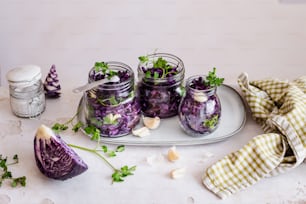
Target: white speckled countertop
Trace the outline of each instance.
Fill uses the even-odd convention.
[[[245,127],[237,134],[221,142],[211,144],[190,146],[177,146],[182,158],[177,163],[170,163],[164,157],[168,150],[168,146],[159,147],[127,146],[125,151],[111,160],[116,166],[126,165],[138,165],[134,176],[127,177],[125,183],[111,184],[111,169],[95,156],[84,151],[76,150],[89,166],[88,170],[81,175],[63,182],[49,179],[42,175],[35,164],[33,149],[33,141],[36,128],[42,123],[50,125],[57,121],[65,121],[75,113],[81,95],[73,94],[71,90],[87,81],[87,73],[95,61],[117,60],[129,64],[136,72],[137,57],[151,52],[155,50],[172,53],[183,59],[186,70],[186,77],[205,72],[215,66],[221,76],[225,77],[225,83],[235,88],[238,75],[242,72],[247,72],[252,80],[273,77],[291,80],[305,74],[306,60],[305,56],[306,48],[306,5],[300,1],[290,4],[290,0],[283,1],[271,0],[257,0],[253,1],[237,0],[218,1],[210,0],[159,0],[155,1],[123,0],[82,1],[78,0],[45,0],[41,1],[1,0],[0,5],[0,70],[1,75],[0,100],[0,154],[8,156],[19,155],[20,163],[10,167],[14,176],[27,176],[27,187],[12,188],[5,182],[0,189],[0,204],[33,204],[116,203],[151,204],[177,203],[181,204],[204,203],[230,204],[243,203],[306,203],[306,163],[301,164],[298,168],[279,176],[264,179],[253,186],[224,200],[220,199],[206,189],[201,182],[202,175],[206,168],[231,152],[239,149],[253,137],[263,132],[251,118],[248,112]],[[36,64],[41,66],[44,78],[52,64],[56,65],[63,93],[61,98],[47,101],[46,111],[37,119],[21,119],[14,116],[9,107],[8,87],[5,77],[5,72],[21,64]],[[81,133],[75,134],[67,130],[61,137],[67,142],[91,147],[96,145]],[[169,179],[169,173],[173,168],[186,167],[186,177],[176,180]],[[150,165],[146,161],[146,157],[161,155],[161,160]],[[205,158],[207,152],[213,153],[213,157]]]

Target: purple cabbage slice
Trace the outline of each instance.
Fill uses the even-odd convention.
[[[42,124],[38,129],[35,136],[34,143],[34,151],[36,163],[40,171],[46,176],[53,179],[61,180],[65,180],[76,176],[82,173],[88,169],[87,165],[77,154],[74,150],[70,147],[57,135],[48,127]]]

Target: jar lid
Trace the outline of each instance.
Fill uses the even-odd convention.
[[[41,79],[41,69],[39,66],[35,65],[24,65],[15,68],[11,70],[7,73],[6,77],[10,85],[14,85],[16,86],[18,85],[29,86]]]

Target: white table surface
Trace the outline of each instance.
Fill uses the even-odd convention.
[[[262,0],[251,1],[239,0],[218,1],[210,0],[174,1],[170,0],[144,1],[136,0],[94,1],[66,0],[68,1],[34,0],[25,1],[17,0],[2,0],[0,4],[0,67],[1,71],[0,112],[0,154],[11,156],[17,153],[20,158],[20,164],[11,167],[14,176],[27,176],[27,187],[10,188],[6,183],[0,189],[0,203],[31,203],[35,204],[60,203],[154,203],[158,204],[169,203],[306,203],[306,163],[301,164],[298,168],[279,176],[263,179],[253,186],[230,197],[225,200],[221,200],[205,188],[200,179],[206,168],[231,152],[238,150],[253,137],[263,132],[247,112],[247,121],[242,131],[227,140],[215,144],[177,147],[182,159],[175,163],[170,163],[165,159],[151,166],[146,161],[146,157],[154,155],[165,155],[170,147],[149,147],[127,146],[125,151],[111,160],[116,166],[126,165],[138,165],[135,175],[127,178],[125,182],[111,185],[111,169],[92,154],[76,150],[89,166],[89,170],[77,177],[63,182],[49,179],[42,175],[36,166],[33,151],[33,140],[36,129],[41,123],[50,125],[56,121],[62,121],[72,116],[75,112],[81,95],[72,94],[71,89],[86,82],[88,71],[95,61],[117,60],[127,63],[136,71],[137,57],[155,51],[168,52],[179,56],[185,63],[187,77],[194,74],[205,73],[213,67],[217,67],[219,75],[225,77],[225,83],[237,88],[236,81],[240,72],[247,72],[252,80],[273,77],[291,80],[305,74],[306,60],[306,4],[290,3],[290,1]],[[10,112],[5,72],[20,64],[36,64],[41,66],[44,78],[52,64],[56,65],[62,87],[62,97],[55,100],[48,100],[46,110],[39,119],[19,119]],[[81,133],[77,134],[67,131],[61,135],[66,142],[94,146],[92,142]],[[171,170],[180,167],[186,167],[186,177],[176,180],[170,179],[168,175]],[[208,151],[215,156],[207,159],[203,158]]]

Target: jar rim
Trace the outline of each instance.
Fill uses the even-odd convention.
[[[201,77],[204,79],[206,78],[206,75],[195,75],[188,77],[186,81],[186,87],[189,87],[187,88],[195,92],[207,92],[205,93],[213,91],[217,89],[217,86],[214,86],[207,89],[197,89],[190,86],[193,80]]]
[[[148,54],[147,57],[149,57],[151,60],[149,64],[150,65],[152,65],[155,58],[160,58],[158,57],[166,58],[167,62],[173,66],[174,68],[175,66],[178,68],[178,72],[175,74],[171,76],[168,76],[163,78],[145,77],[145,79],[151,82],[155,82],[160,83],[166,82],[170,79],[174,79],[179,80],[184,78],[185,70],[184,64],[182,60],[178,57],[172,54],[168,53],[155,53],[151,54]],[[138,74],[145,74],[143,68],[153,68],[153,66],[151,67],[146,64],[139,62],[138,67]],[[172,60],[173,61],[168,61],[167,58]]]
[[[108,84],[107,83],[98,85],[99,86],[92,88],[94,89],[100,87],[104,89],[110,90],[115,88],[122,87],[124,88],[125,87],[129,86],[130,83],[134,81],[134,73],[132,69],[129,65],[126,64],[118,61],[107,61],[106,64],[108,64],[109,68],[117,68],[117,70],[121,70],[120,69],[128,71],[129,75],[129,78],[126,80],[118,83],[114,83]],[[90,69],[88,79],[89,83],[96,81],[90,77],[90,74],[93,70],[94,72],[94,67]]]

